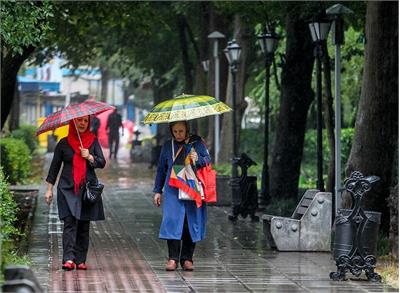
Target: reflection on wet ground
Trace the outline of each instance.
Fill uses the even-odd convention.
[[[237,292],[398,292],[382,284],[376,284],[361,280],[353,280],[336,282],[329,280],[329,272],[337,271],[330,253],[302,253],[292,252],[280,253],[270,249],[264,239],[261,223],[251,223],[249,219],[231,223],[227,218],[228,209],[214,206],[208,208],[207,238],[197,245],[194,259],[195,271],[186,273],[180,269],[174,272],[166,272],[164,268],[167,258],[167,247],[165,241],[158,239],[158,231],[161,220],[161,209],[153,206],[152,199],[152,186],[155,170],[142,163],[131,163],[126,151],[120,153],[118,160],[109,161],[105,169],[98,172],[100,180],[105,184],[104,201],[106,213],[106,221],[92,222],[90,247],[87,264],[90,270],[67,272],[60,270],[61,256],[61,224],[58,219],[55,205],[52,205],[49,214],[42,198],[39,202],[38,213],[31,250],[31,255],[34,261],[33,267],[41,283],[50,292]],[[42,256],[48,252],[48,260]]]

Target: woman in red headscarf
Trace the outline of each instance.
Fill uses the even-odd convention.
[[[72,119],[69,124],[69,133],[67,137],[60,140],[55,149],[53,159],[46,179],[48,186],[45,196],[46,203],[51,204],[53,197],[53,187],[56,181],[62,162],[63,167],[57,188],[57,201],[59,217],[64,222],[64,226],[62,239],[63,247],[63,261],[62,268],[65,270],[71,270],[76,269],[86,271],[87,267],[85,263],[89,245],[89,233],[90,221],[105,220],[103,206],[101,198],[94,205],[87,205],[82,202],[81,188],[88,181],[97,181],[97,177],[94,170],[96,168],[103,168],[106,162],[100,145],[96,137],[89,129],[90,117],[86,116],[80,118],[75,119],[76,127]]]

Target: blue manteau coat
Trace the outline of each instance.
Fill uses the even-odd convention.
[[[198,209],[194,201],[182,200],[178,200],[178,189],[174,187],[170,187],[168,183],[173,162],[172,153],[172,144],[170,139],[163,146],[161,150],[153,192],[163,192],[162,200],[163,216],[159,234],[159,238],[164,239],[170,239],[181,240],[185,214],[187,215],[189,231],[193,242],[197,242],[204,239],[206,231],[207,212],[205,203]],[[193,145],[198,155],[198,160],[195,167],[200,167],[204,166],[211,161],[209,154],[204,144],[199,136],[194,136],[195,138]],[[185,157],[190,152],[191,144],[185,144]],[[174,142],[175,154],[178,152],[178,145]]]

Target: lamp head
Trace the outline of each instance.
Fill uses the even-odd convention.
[[[235,42],[237,41],[233,39],[232,41],[228,42],[228,45],[224,51],[230,65],[234,65],[237,64],[240,58],[241,51],[241,47]]]
[[[310,22],[309,23],[309,27],[313,42],[318,42],[325,41],[329,33],[331,22],[324,14],[319,16]]]
[[[261,48],[264,54],[273,54],[276,50],[278,46],[279,39],[278,35],[275,34],[275,32],[267,32],[265,31],[264,33],[258,36],[258,40]]]

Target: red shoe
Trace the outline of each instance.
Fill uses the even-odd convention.
[[[87,270],[87,267],[85,263],[81,263],[77,265],[76,269],[79,270]]]
[[[69,260],[67,261],[62,265],[62,269],[65,270],[70,271],[75,269],[75,263],[73,261]]]

